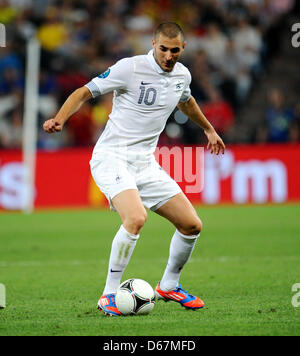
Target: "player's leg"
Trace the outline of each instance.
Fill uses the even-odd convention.
[[[168,263],[163,275],[162,279],[156,289],[157,294],[167,300],[174,300],[180,303],[187,308],[194,309],[202,308],[204,305],[203,301],[197,297],[191,295],[181,288],[179,281],[181,272],[184,266],[189,259],[191,255],[202,228],[202,223],[197,214],[194,208],[185,195],[181,192],[173,197],[162,206],[155,211],[155,212],[164,217],[174,224],[176,230],[171,240]]]
[[[202,228],[202,223],[195,210],[192,204],[182,192],[180,192],[168,200],[165,204],[158,208],[155,212],[169,220],[177,229],[181,234],[189,236],[197,235],[201,232]]]
[[[185,195],[181,192],[173,197],[157,210],[155,212],[169,220],[177,229],[174,234],[171,241],[170,247],[168,264],[160,284],[161,288],[167,290],[175,289],[178,284],[181,272],[183,267],[190,257],[202,228],[202,223],[192,205]]]
[[[122,223],[113,240],[110,255],[108,271],[105,287],[102,295],[98,302],[98,308],[105,313],[112,315],[120,315],[115,304],[115,294],[120,283],[124,271],[130,259],[137,241],[139,237],[139,233],[147,217],[145,209],[141,201],[134,177],[128,169],[127,161],[121,159],[113,155],[108,152],[106,155],[102,156],[100,160],[91,160],[91,169],[94,180],[100,189],[106,196],[110,203],[111,207],[119,213]]]
[[[120,193],[113,198],[112,201],[113,206],[116,210],[120,216],[122,223],[124,227],[129,233],[134,234],[138,234],[143,226],[147,218],[147,213],[145,208],[142,202],[137,189],[129,189]]]
[[[105,287],[103,293],[98,302],[98,309],[109,315],[120,315],[115,303],[115,294],[120,283],[123,273],[129,262],[137,241],[139,237],[139,233],[145,222],[147,217],[146,211],[141,201],[138,190],[134,189],[128,189],[116,195],[112,200],[112,204],[121,217],[122,224],[115,236],[113,240],[110,254],[108,270]]]
[[[138,190],[134,189],[129,189],[117,194],[112,200],[113,206],[120,215],[122,222],[121,226],[114,238],[112,244],[109,263],[108,273],[104,290],[102,295],[116,293],[117,288],[119,285],[124,271],[129,262],[137,241],[139,237],[139,233],[145,222],[147,217],[147,213],[143,205],[139,196]]]

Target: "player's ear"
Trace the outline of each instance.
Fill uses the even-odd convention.
[[[186,41],[184,41],[182,45],[182,49],[184,49],[186,45]]]
[[[152,45],[154,49],[155,46],[155,38],[152,38]]]

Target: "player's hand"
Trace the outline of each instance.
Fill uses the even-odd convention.
[[[209,153],[218,155],[221,151],[223,155],[225,151],[225,145],[223,141],[215,131],[216,130],[212,130],[210,131],[204,131],[207,137],[208,141],[207,149],[211,151]]]
[[[62,131],[63,125],[55,119],[53,118],[44,122],[43,127],[44,131],[51,134],[51,133],[58,132]]]

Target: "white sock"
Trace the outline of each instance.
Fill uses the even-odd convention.
[[[112,293],[116,293],[117,288],[120,284],[123,273],[125,269],[128,264],[133,251],[136,244],[137,239],[139,238],[139,234],[135,235],[130,233],[121,225],[121,226],[114,238],[112,244],[109,262],[108,273],[104,290],[103,295]]]
[[[172,238],[170,246],[168,263],[161,281],[160,282],[160,289],[167,291],[175,289],[178,285],[181,272],[183,267],[190,257],[194,248],[196,241],[200,234],[188,236],[184,235],[177,230],[176,230]]]

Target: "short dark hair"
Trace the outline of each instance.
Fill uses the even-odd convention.
[[[162,34],[165,36],[169,38],[174,38],[180,35],[182,39],[182,43],[184,40],[184,35],[183,31],[179,25],[177,23],[173,22],[166,22],[159,24],[154,33],[154,37],[155,39],[160,35],[158,34]]]

